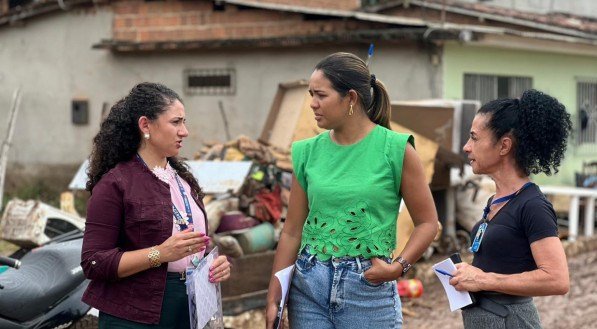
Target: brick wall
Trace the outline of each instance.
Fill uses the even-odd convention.
[[[261,0],[258,2],[263,2],[281,4],[292,5],[306,7],[321,8],[343,10],[355,10],[360,8],[361,4],[361,0]]]
[[[223,11],[214,11],[212,1],[173,1],[155,2],[133,1],[121,1],[114,3],[113,37],[115,41],[149,42],[170,41],[201,41],[223,39],[245,39],[311,35],[328,32],[351,30],[358,28],[360,23],[350,20],[314,20],[304,21],[302,14],[280,12],[268,10],[239,8],[233,5],[226,5]]]

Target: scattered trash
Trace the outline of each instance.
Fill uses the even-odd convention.
[[[404,280],[399,280],[397,283],[398,292],[400,297],[411,298],[417,298],[422,296],[423,292],[423,285],[420,279],[406,279]]]
[[[24,201],[16,198],[9,201],[6,206],[0,222],[0,238],[23,248],[31,248],[36,247],[59,235],[75,230],[83,230],[85,222],[83,218],[73,214],[65,212],[39,201],[30,200]]]

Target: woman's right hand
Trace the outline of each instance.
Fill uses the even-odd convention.
[[[210,238],[201,232],[194,232],[190,227],[170,237],[160,245],[156,247],[160,253],[160,262],[165,263],[179,260],[185,257],[204,250],[209,244]]]
[[[272,329],[274,328],[274,324],[278,311],[278,304],[273,301],[267,303],[266,310],[266,329]]]

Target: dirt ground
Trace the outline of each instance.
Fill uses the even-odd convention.
[[[535,297],[535,302],[538,308],[544,329],[588,329],[597,328],[597,250],[592,242],[592,246],[580,251],[574,245],[570,254],[567,249],[571,285],[570,292],[564,296]],[[442,256],[436,256],[431,261],[416,264],[419,269],[418,274],[424,282],[424,294],[418,299],[403,299],[404,317],[404,329],[434,329],[438,328],[447,329],[463,329],[460,311],[450,312],[446,296],[439,282],[428,268],[435,262],[440,260]],[[264,321],[263,310],[253,310],[234,317],[225,317],[226,328],[238,329],[259,329],[264,328]]]
[[[597,254],[594,250],[572,257],[568,257],[571,285],[570,292],[564,296],[557,296],[539,297],[533,298],[538,308],[544,329],[584,329],[597,328]],[[404,328],[431,329],[431,328],[456,329],[463,328],[460,311],[450,312],[447,300],[439,281],[435,280],[425,286],[425,291],[422,297],[418,299],[404,300],[403,307],[414,314],[410,316],[405,314]]]

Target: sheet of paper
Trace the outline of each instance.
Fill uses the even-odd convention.
[[[468,305],[473,304],[469,293],[457,291],[453,286],[449,284],[450,276],[442,274],[437,271],[438,269],[447,273],[453,273],[456,271],[456,267],[450,258],[447,259],[434,265],[433,266],[434,272],[437,276],[442,284],[448,298],[451,311],[454,311]]]
[[[279,271],[274,274],[278,279],[280,283],[281,287],[281,298],[277,318],[274,329],[277,329],[281,327],[284,308],[287,300],[295,265],[292,265]]]
[[[217,256],[217,249],[215,249],[203,258],[195,269],[191,271],[187,271],[187,291],[189,299],[189,303],[191,322],[191,328],[204,328],[218,309],[219,304],[216,284],[209,282],[209,268],[214,260]]]
[[[275,273],[275,275],[278,279],[280,282],[282,290],[282,297],[280,303],[281,308],[286,301],[294,269],[294,265],[290,266],[279,271]]]

